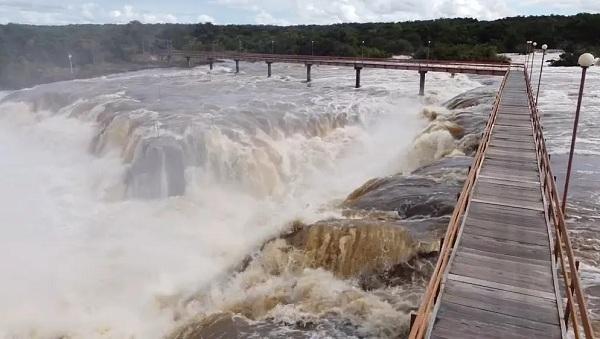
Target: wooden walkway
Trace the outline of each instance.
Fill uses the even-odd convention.
[[[533,132],[532,116],[528,100],[525,73],[515,70],[508,74],[491,134],[491,138],[464,217],[458,239],[442,281],[442,286],[426,337],[439,338],[565,338],[565,331],[562,319],[562,306],[552,252],[551,232],[544,208],[544,199]]]

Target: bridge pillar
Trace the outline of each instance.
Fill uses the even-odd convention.
[[[361,80],[360,75],[362,68],[362,66],[359,66],[355,65],[356,77],[356,81],[355,88],[360,88],[361,86]]]
[[[311,82],[311,70],[312,64],[308,64],[307,62],[306,66],[307,72],[307,78],[306,82],[308,83]]]
[[[268,68],[267,76],[270,77],[271,77],[272,73],[272,66],[271,68],[272,62],[270,61],[266,61]]]
[[[419,96],[424,96],[425,88],[425,78],[427,71],[419,71],[420,77],[420,83],[419,92]]]
[[[236,66],[236,70],[235,73],[239,73],[239,61],[237,58],[235,61]]]
[[[187,67],[190,68],[191,66],[191,58],[190,56],[186,56],[187,63]]]
[[[213,70],[213,59],[211,58],[208,59],[209,63],[209,69],[212,70]]]

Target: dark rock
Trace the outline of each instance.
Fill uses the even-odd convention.
[[[401,218],[422,217],[438,217],[452,213],[457,197],[460,192],[471,161],[469,157],[449,157],[415,171],[410,177],[400,174],[371,180],[348,196],[343,205],[350,208],[367,210],[396,211]]]

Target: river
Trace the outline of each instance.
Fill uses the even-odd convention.
[[[408,311],[415,308],[424,284],[374,287],[347,267],[337,270],[296,264],[295,249],[272,239],[289,230],[293,221],[309,224],[344,216],[339,203],[369,179],[402,174],[400,191],[407,191],[404,180],[410,171],[454,153],[457,143],[446,129],[432,128],[431,115],[451,114],[443,103],[464,92],[486,85],[488,96],[500,81],[488,77],[427,73],[427,96],[418,98],[418,73],[402,71],[364,70],[362,89],[353,89],[354,72],[351,68],[313,67],[313,83],[304,84],[304,66],[273,64],[273,78],[266,78],[266,64],[241,63],[242,73],[234,75],[232,62],[224,62],[210,72],[206,68],[145,70],[85,80],[60,82],[3,94],[0,98],[0,245],[6,254],[0,260],[0,269],[5,277],[0,292],[0,336],[23,338],[158,338],[170,335],[182,324],[200,322],[222,312],[237,315],[223,326],[245,330],[245,336],[298,337],[393,337],[406,330]],[[600,274],[597,253],[600,237],[594,229],[598,200],[596,187],[599,139],[594,134],[600,103],[597,70],[592,68],[585,104],[577,170],[572,187],[572,229],[579,253],[584,259],[583,278],[595,306]],[[539,101],[557,173],[569,139],[562,125],[568,125],[577,85],[577,68],[547,68]],[[442,182],[445,174],[433,181]]]

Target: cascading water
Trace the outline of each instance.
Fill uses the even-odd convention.
[[[150,70],[92,79],[56,83],[10,93],[0,99],[0,244],[5,254],[0,260],[0,270],[4,276],[0,296],[0,336],[23,338],[155,338],[167,335],[189,316],[226,310],[239,313],[263,292],[281,291],[270,300],[281,305],[253,312],[293,320],[326,317],[328,310],[341,309],[348,318],[357,336],[388,336],[398,332],[396,316],[405,317],[383,296],[357,289],[354,282],[317,268],[298,275],[287,265],[278,277],[268,276],[263,265],[251,263],[248,269],[230,281],[231,273],[247,256],[297,218],[309,223],[341,214],[333,205],[370,178],[413,169],[451,152],[446,131],[434,129],[420,140],[417,154],[411,149],[413,140],[428,123],[420,114],[423,103],[416,96],[418,77],[414,72],[364,71],[362,90],[352,89],[353,69],[321,67],[313,70],[315,79],[310,87],[300,82],[305,71],[301,66],[273,65],[274,78],[266,79],[262,64],[243,64],[243,74],[234,75],[228,62],[209,73],[202,68],[186,70]],[[436,104],[481,84],[467,77],[433,73],[428,76],[428,104]],[[286,257],[285,246],[270,245],[266,261]],[[263,279],[265,284],[251,283]]]

